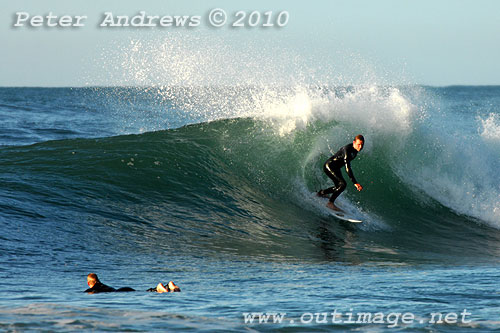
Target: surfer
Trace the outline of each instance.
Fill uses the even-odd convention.
[[[327,176],[333,181],[335,186],[317,192],[317,196],[326,197],[331,194],[327,207],[337,211],[341,210],[334,203],[337,198],[346,188],[347,184],[341,173],[341,168],[344,166],[349,177],[358,191],[361,191],[363,188],[357,181],[354,176],[350,163],[354,159],[356,158],[358,152],[362,150],[364,143],[364,138],[361,134],[356,136],[352,143],[346,145],[341,148],[325,162],[323,169]]]
[[[179,287],[176,285],[175,285],[173,281],[169,281],[169,282],[166,287],[163,283],[160,282],[155,288],[151,288],[146,291],[151,292],[156,292],[160,293],[171,292],[179,292],[181,291]]]
[[[106,285],[101,282],[98,277],[96,273],[90,273],[87,277],[87,283],[90,288],[84,291],[92,294],[96,293],[107,292],[122,292],[135,291],[135,290],[129,287],[125,287],[117,289],[114,288]]]
[[[129,287],[125,287],[117,289],[106,285],[101,282],[98,277],[96,273],[90,273],[87,277],[87,283],[90,288],[84,291],[92,294],[96,293],[109,292],[119,292],[136,291]],[[181,292],[180,288],[172,281],[168,281],[170,282],[165,286],[161,281],[157,286],[158,287],[148,289],[147,291],[154,292],[162,293],[169,292]]]

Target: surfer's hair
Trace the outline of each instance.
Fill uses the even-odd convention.
[[[366,140],[364,139],[363,135],[360,134],[356,136],[354,140],[354,141],[359,140],[363,142]]]
[[[97,274],[93,273],[89,273],[91,274],[88,274],[87,278],[89,281],[100,282],[98,276],[97,278]]]

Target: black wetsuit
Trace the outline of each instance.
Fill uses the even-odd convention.
[[[92,293],[113,292],[122,292],[135,291],[135,290],[129,287],[124,287],[117,289],[114,288],[101,283],[102,282],[97,282],[92,288],[88,288],[88,289],[84,291],[87,293]]]
[[[345,190],[347,184],[341,173],[341,168],[344,166],[349,177],[354,184],[358,183],[354,176],[353,172],[350,165],[351,161],[356,158],[358,151],[355,150],[352,143],[342,147],[342,148],[325,162],[323,169],[329,178],[334,182],[335,186],[319,191],[317,195],[323,196],[331,193],[330,202],[334,202],[339,195]]]

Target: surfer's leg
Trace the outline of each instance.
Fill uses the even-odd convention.
[[[336,187],[338,186],[337,179],[331,171],[331,170],[328,166],[327,168],[327,164],[325,162],[323,169],[323,170],[328,177],[334,182],[334,186],[323,190],[323,189],[318,192],[317,193],[318,196],[327,198],[329,194],[333,193]]]
[[[337,198],[345,189],[347,186],[347,184],[341,173],[340,169],[336,170],[332,170],[332,174],[330,178],[333,180],[336,185],[336,187],[332,189],[332,194],[330,198],[330,202],[333,203]]]
[[[332,197],[335,196],[332,201],[332,198],[329,199],[332,203],[342,192],[346,188],[346,183],[342,176],[340,169],[332,168],[325,163],[323,169],[326,175],[334,182],[334,186],[324,190],[320,190],[317,194],[319,196],[326,197],[330,194],[333,194]],[[339,193],[339,189],[341,189]]]

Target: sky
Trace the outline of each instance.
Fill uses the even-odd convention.
[[[268,73],[287,72],[282,77],[305,76],[311,81],[342,83],[420,84],[437,86],[456,85],[500,85],[500,1],[492,0],[388,0],[262,1],[174,1],[166,0],[144,1],[18,0],[2,2],[0,36],[0,86],[72,86],[138,84],[165,84],[185,81],[164,79],[179,74],[175,67],[183,67],[182,74],[219,76],[230,83],[251,80],[252,75],[264,76]],[[145,10],[146,15],[169,16],[199,16],[198,24],[193,27],[100,27],[107,13],[132,17]],[[87,16],[81,27],[48,27],[46,20],[39,26],[31,26],[30,19],[34,16],[45,16],[50,13],[56,16]],[[209,20],[209,13],[216,8],[223,9],[228,19],[223,27],[214,27]],[[245,14],[244,27],[232,27],[239,17],[238,10]],[[19,11],[29,13],[29,19],[16,26]],[[169,53],[179,49],[189,63]],[[258,12],[251,17],[261,16],[254,27],[249,22],[250,14]],[[267,16],[273,27],[261,26]],[[244,67],[264,69],[258,73],[254,70],[242,71]],[[278,15],[285,12],[281,17],[283,26],[277,26]],[[148,75],[148,80],[139,80],[141,75]],[[154,72],[159,81],[155,83]]]

